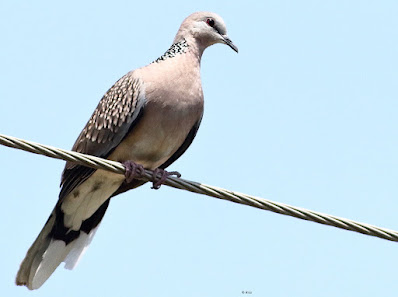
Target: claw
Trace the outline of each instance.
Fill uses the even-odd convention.
[[[145,170],[143,166],[134,162],[130,160],[128,160],[122,163],[124,165],[125,169],[125,178],[127,183],[129,183],[131,182],[138,177],[142,177],[145,173]]]
[[[159,189],[161,186],[169,176],[173,176],[174,175],[179,178],[181,177],[181,174],[178,172],[177,171],[173,171],[169,172],[163,169],[157,168],[153,171],[153,184],[152,189]],[[160,178],[156,181],[157,177],[158,179],[159,172],[160,174]]]

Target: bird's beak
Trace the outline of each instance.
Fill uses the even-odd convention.
[[[231,41],[227,35],[222,35],[224,43],[230,47],[237,53],[238,53],[238,49],[236,45],[234,45],[232,41]]]

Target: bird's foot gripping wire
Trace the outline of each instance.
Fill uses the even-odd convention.
[[[122,163],[124,165],[125,169],[125,178],[127,183],[129,183],[133,181],[134,179],[142,177],[145,175],[145,170],[143,166],[134,162],[130,160],[128,160]]]
[[[181,175],[179,172],[175,171],[173,171],[169,172],[163,169],[157,168],[153,171],[153,184],[152,189],[159,189],[160,187],[165,181],[169,176],[173,176],[174,175],[178,177],[178,178],[182,176]]]

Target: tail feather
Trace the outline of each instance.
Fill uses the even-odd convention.
[[[98,224],[98,226],[91,230],[89,234],[84,233],[86,232],[81,232],[81,233],[78,239],[73,242],[73,247],[71,251],[69,252],[64,261],[65,263],[65,268],[71,270],[75,267],[76,267],[81,258],[84,254],[92,240],[99,226]]]
[[[54,240],[52,239],[47,249],[42,255],[38,254],[37,255],[38,260],[40,261],[38,266],[32,266],[29,277],[29,281],[27,287],[32,290],[37,289],[42,286],[42,285],[51,275],[59,265],[65,258],[71,250],[74,244],[66,245],[64,241],[60,240]]]
[[[39,267],[43,256],[50,244],[51,240],[49,235],[53,228],[55,221],[55,215],[54,211],[53,211],[42,230],[28,251],[26,256],[20,266],[16,279],[16,284],[21,286],[24,285],[30,289],[34,289],[32,285],[33,276]]]
[[[62,224],[63,218],[59,219],[59,208],[55,208],[39,235],[28,251],[26,256],[21,265],[16,277],[16,285],[25,286],[32,291],[42,286],[45,281],[49,278],[61,262],[65,262],[65,269],[72,269],[76,266],[89,245],[108,206],[109,199],[88,219],[82,222],[80,231],[72,231],[61,236],[59,230],[65,230],[64,226],[58,226]],[[71,240],[70,232],[75,232]]]
[[[21,265],[16,278],[16,285],[26,285],[30,290],[39,288],[51,275],[61,262],[66,262],[65,268],[70,269],[74,268],[90,243],[107,209],[110,199],[109,199],[122,183],[124,179],[119,175],[110,175],[104,171],[96,170],[89,178],[72,190],[65,196],[60,196],[58,201],[53,211],[36,240],[28,251],[26,256]]]

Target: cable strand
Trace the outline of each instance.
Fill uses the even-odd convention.
[[[346,219],[305,209],[257,197],[232,191],[179,178],[169,176],[163,184],[174,188],[186,190],[192,192],[249,206],[293,217],[326,225],[388,240],[398,242],[398,232],[396,231]],[[0,144],[6,146],[49,157],[72,162],[97,169],[104,169],[115,173],[124,174],[125,168],[122,164],[118,162],[76,152],[61,149],[13,137],[0,134]],[[143,179],[147,181],[152,181],[154,173],[150,170],[146,170]]]

